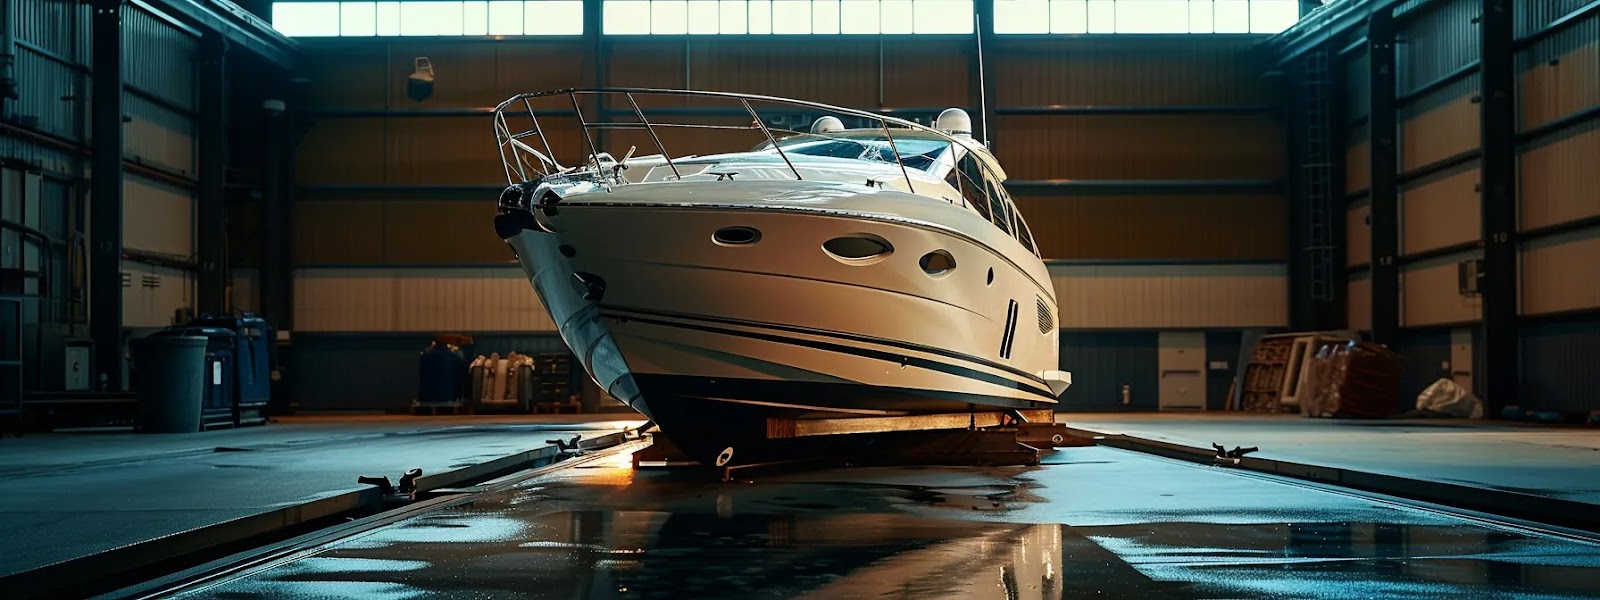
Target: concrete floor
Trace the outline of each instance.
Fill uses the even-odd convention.
[[[859,468],[772,475],[724,484],[700,470],[631,470],[626,462],[571,469],[462,507],[430,513],[337,542],[302,559],[248,571],[182,598],[798,598],[1017,599],[1078,597],[1277,598],[1593,597],[1600,592],[1600,546],[1219,469],[1103,447],[1063,449],[1033,468]]]
[[[359,489],[358,475],[383,475],[395,482],[406,469],[419,468],[429,475],[478,464],[547,445],[548,439],[577,432],[611,431],[643,422],[610,415],[565,415],[530,417],[402,417],[380,416],[288,417],[268,426],[191,434],[75,433],[42,434],[0,440],[0,527],[9,551],[0,553],[0,577],[134,543]]]
[[[1448,419],[1416,420],[1353,420],[1313,419],[1292,415],[1266,415],[1203,413],[1062,413],[1057,419],[1077,428],[1109,434],[1120,434],[1206,448],[1215,443],[1227,446],[1257,446],[1262,450],[1252,456],[1392,475],[1421,480],[1449,482],[1557,498],[1600,505],[1600,428],[1553,427]]]

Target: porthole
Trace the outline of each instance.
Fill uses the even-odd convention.
[[[742,226],[720,228],[713,235],[713,241],[719,245],[730,246],[738,246],[756,244],[761,238],[761,232],[754,228]]]
[[[994,278],[994,269],[991,267],[987,270],[986,285],[992,285]]]
[[[956,261],[948,251],[940,249],[924,254],[919,261],[920,268],[927,274],[934,277],[941,277],[956,269]]]
[[[854,265],[864,265],[878,262],[888,257],[893,251],[892,245],[886,240],[878,236],[870,234],[855,234],[850,236],[846,236],[830,239],[823,244],[824,251],[837,260],[844,263]]]

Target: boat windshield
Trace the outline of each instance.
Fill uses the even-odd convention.
[[[927,171],[933,168],[951,144],[943,140],[911,138],[894,138],[892,149],[887,139],[843,137],[826,137],[815,135],[803,135],[784,139],[777,142],[786,154],[865,160],[878,162],[895,163],[896,150],[906,168]],[[762,145],[770,148],[770,143]]]

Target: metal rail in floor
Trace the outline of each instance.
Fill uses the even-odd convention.
[[[241,597],[708,598],[1057,598],[1093,595],[1120,597],[1408,597],[1530,595],[1545,597],[1592,597],[1600,593],[1600,541],[1590,534],[1319,484],[1101,447],[1059,449],[1035,467],[875,467],[764,473],[753,480],[727,482],[702,469],[635,469],[629,456],[638,442],[388,513],[240,555],[189,572],[120,591],[114,597],[237,598]]]

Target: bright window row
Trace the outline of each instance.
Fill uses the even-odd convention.
[[[972,0],[604,0],[603,33],[613,35],[686,34],[970,34],[974,31],[974,10]]]
[[[974,31],[973,0],[603,0],[602,32],[611,35],[692,34],[970,34]],[[335,36],[458,36],[581,35],[583,31],[583,0],[472,1],[409,0],[381,2],[275,2],[272,9],[273,26],[284,35],[300,37]],[[1278,33],[1299,19],[1299,0],[995,0],[994,27],[999,34]]]
[[[480,1],[447,1],[417,0],[401,2],[276,2],[272,8],[272,22],[275,29],[287,36],[305,37],[330,36],[393,36],[582,35],[582,0]]]
[[[1247,33],[1268,34],[1282,32],[1299,19],[1299,0],[995,0],[995,31],[1002,34],[1081,34],[1108,33],[1131,34],[1182,33]]]

